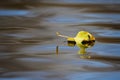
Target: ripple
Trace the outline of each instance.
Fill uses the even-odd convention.
[[[6,9],[2,10],[4,9],[0,10],[0,16],[23,16],[28,15],[29,11],[25,10],[4,10]]]
[[[113,1],[113,0],[106,1],[104,0],[89,0],[91,1],[85,0],[62,0],[54,1],[50,1],[46,0],[48,1],[41,1],[44,2],[49,2],[50,3],[51,2],[56,3],[60,2],[58,3],[71,3],[75,4],[80,3],[90,3],[88,4],[93,3],[97,3],[101,4],[99,3],[103,4],[108,3],[106,4],[110,4],[113,3],[111,4],[115,3],[113,4],[117,3],[116,4],[120,3],[120,1],[118,0]]]

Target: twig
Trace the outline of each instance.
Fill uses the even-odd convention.
[[[69,36],[62,35],[58,32],[56,32],[57,36],[64,37],[65,38],[69,38]]]

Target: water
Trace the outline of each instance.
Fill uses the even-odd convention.
[[[28,1],[16,0],[8,0],[8,2],[4,1],[1,1],[0,6],[0,80],[57,80],[97,80],[120,80],[120,53],[119,55],[120,49],[120,21],[120,0],[111,0],[107,1],[101,0],[90,0],[92,1],[84,0],[38,0],[34,1],[32,0]],[[94,47],[87,49],[87,54],[90,58],[78,55],[79,48],[75,46],[76,47],[71,47],[67,46],[66,40],[62,38],[56,36],[56,32],[59,32],[65,35],[72,36],[74,37],[80,30],[85,30],[93,34],[96,38],[96,43]],[[57,56],[56,52],[56,47],[58,44],[58,54]]]

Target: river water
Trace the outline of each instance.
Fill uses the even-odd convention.
[[[120,1],[118,0],[79,0],[1,0],[0,5],[0,80],[120,80]],[[75,46],[76,47],[71,47],[67,46],[67,43],[65,39],[60,37],[56,36],[56,32],[59,32],[65,35],[71,36],[75,36],[81,30],[87,31],[91,33],[96,37],[96,41],[95,45],[91,48],[87,49],[87,55],[92,56],[89,58],[78,55],[79,48]],[[56,46],[58,46],[57,52],[60,54],[56,54]]]

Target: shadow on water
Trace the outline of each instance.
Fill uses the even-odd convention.
[[[120,79],[120,56],[119,52],[120,52],[119,48],[120,38],[120,30],[119,32],[120,26],[120,7],[119,9],[120,1],[118,0],[113,1],[111,0],[107,1],[99,0],[94,0],[90,1],[84,0],[55,0],[57,1],[51,0],[52,1],[46,0],[35,0],[37,1],[29,0],[10,0],[4,1],[6,0],[0,2],[0,80],[14,80],[18,79],[23,80],[29,80],[33,79],[38,80],[80,80],[78,79],[85,80],[89,79],[94,80],[94,79],[101,80],[116,80]],[[96,37],[96,42],[95,46],[90,49],[87,49],[87,53],[84,57],[77,54],[78,48],[76,47],[70,47],[66,46],[65,39],[57,37],[55,33],[60,32],[66,35],[74,37],[78,31],[83,30],[90,32]],[[56,51],[56,45],[58,46]],[[56,54],[57,51],[57,56]]]

